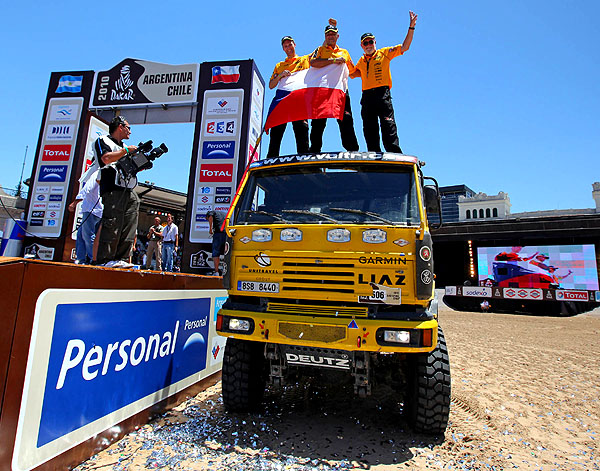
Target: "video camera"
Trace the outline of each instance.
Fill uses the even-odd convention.
[[[152,168],[155,159],[168,152],[167,146],[162,142],[158,147],[152,148],[153,141],[150,140],[139,144],[136,151],[131,154],[127,154],[116,162],[117,168],[123,173],[125,177],[134,177],[139,171]]]

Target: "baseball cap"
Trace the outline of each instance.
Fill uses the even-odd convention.
[[[324,30],[325,34],[330,33],[328,32],[333,32],[338,33],[338,28],[331,25],[327,25]]]
[[[291,41],[295,41],[294,40],[291,36],[284,36],[281,40],[282,45],[283,43],[283,42],[287,40]]]
[[[373,33],[365,33],[361,35],[361,42],[365,39],[369,38],[373,38],[374,39],[375,37]]]

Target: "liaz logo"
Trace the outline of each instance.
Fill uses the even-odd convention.
[[[233,178],[233,164],[202,164],[200,167],[200,173],[199,182],[231,182]]]
[[[71,154],[71,145],[46,145],[43,149],[42,157],[42,161],[69,161]]]
[[[358,279],[358,284],[368,284],[375,283],[380,285],[397,286],[405,285],[404,281],[406,276],[397,274],[390,275],[384,274],[379,277],[378,278],[376,274],[364,275],[360,272]],[[366,280],[366,276],[371,277]]]

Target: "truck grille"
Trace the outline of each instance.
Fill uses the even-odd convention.
[[[318,341],[328,343],[333,343],[345,339],[346,335],[346,328],[342,326],[316,325],[310,325],[285,322],[280,322],[278,328],[279,334],[288,338],[296,340],[301,339],[304,341]]]
[[[269,302],[267,306],[267,312],[298,315],[341,316],[355,316],[366,317],[368,313],[368,307],[343,307],[329,306],[307,305],[277,303]]]
[[[322,263],[310,262],[283,262],[283,291],[313,291],[354,294],[354,263],[338,263],[326,262]]]

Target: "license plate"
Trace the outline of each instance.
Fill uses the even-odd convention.
[[[262,292],[269,293],[279,293],[279,283],[258,282],[248,281],[238,281],[238,291]]]

